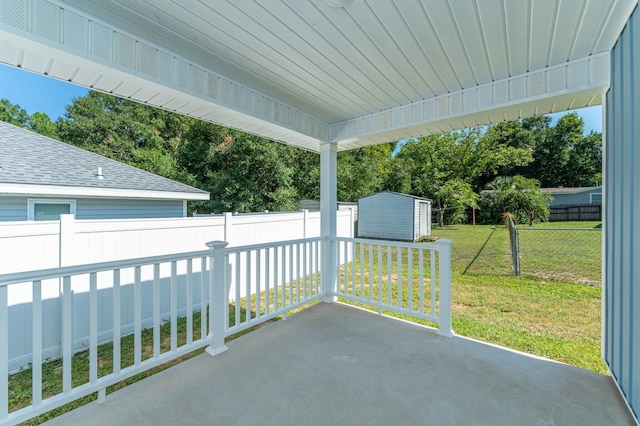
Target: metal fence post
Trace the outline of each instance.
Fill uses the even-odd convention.
[[[518,230],[512,218],[510,216],[508,219],[508,224],[510,240],[513,267],[515,276],[520,276],[520,262],[519,245],[519,241]]]
[[[227,268],[225,263],[227,242],[223,241],[213,241],[205,244],[211,249],[210,259],[209,282],[209,332],[208,336],[210,343],[206,350],[210,355],[215,356],[227,350],[225,343],[225,335],[224,335],[226,316],[226,305],[228,302],[226,295],[226,282]]]
[[[436,243],[438,247],[439,287],[439,328],[436,334],[446,337],[453,337],[452,324],[452,318],[451,307],[452,303],[451,296],[451,246],[453,241],[449,239],[438,239]]]

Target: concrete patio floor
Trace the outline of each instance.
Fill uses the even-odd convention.
[[[437,336],[433,330],[339,304],[320,304],[230,342],[228,351],[216,357],[203,354],[112,394],[101,404],[93,403],[49,422],[54,425],[287,425],[635,425],[611,378],[563,364],[522,354],[460,337],[450,339]]]

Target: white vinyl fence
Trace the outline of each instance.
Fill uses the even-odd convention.
[[[194,218],[123,220],[76,220],[69,214],[57,222],[0,223],[0,275],[19,272],[163,256],[206,250],[206,243],[215,240],[228,241],[230,250],[234,247],[316,238],[320,236],[320,213],[303,212],[235,215],[228,214]],[[198,312],[205,289],[201,287],[203,265],[198,261],[179,260],[174,262],[158,262],[132,269],[123,269],[118,272],[121,311],[120,328],[123,336],[134,332],[134,306],[139,306],[141,328],[152,327],[154,315],[166,321],[174,314],[185,317],[189,305]],[[113,326],[109,313],[113,302],[113,278],[111,274],[97,273],[92,282],[88,276],[75,277],[69,285],[73,295],[69,300],[73,305],[72,332],[73,352],[87,347],[89,335],[89,297],[91,285],[96,285],[96,302],[104,316],[98,315],[97,336],[99,344],[111,339]],[[13,325],[9,331],[9,370],[14,371],[31,363],[32,344],[33,296],[31,285],[14,284],[8,288],[7,298],[9,322]],[[60,356],[61,330],[59,326],[62,309],[63,282],[57,279],[42,281],[41,303],[44,321],[42,353],[45,359]],[[258,253],[233,256],[228,261],[237,282],[248,283],[233,289],[232,298],[240,299],[271,284],[272,278],[261,281],[254,276],[261,273],[260,266],[269,264],[268,253]],[[319,263],[300,262],[311,248],[304,245],[293,245],[279,255],[279,261],[289,273],[289,280],[318,271]],[[352,212],[339,211],[338,216],[338,236],[353,237]],[[192,282],[192,297],[187,296],[187,282]],[[143,302],[136,304],[136,297],[141,297]],[[293,271],[294,264],[303,269]]]

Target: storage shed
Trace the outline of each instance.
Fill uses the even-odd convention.
[[[409,195],[387,191],[383,191],[358,200],[358,237],[408,241],[417,241],[422,237],[431,235],[431,200]]]

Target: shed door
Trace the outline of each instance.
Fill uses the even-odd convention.
[[[420,236],[425,236],[429,235],[428,222],[429,217],[428,212],[428,203],[421,202],[419,205],[419,214],[420,232]]]

